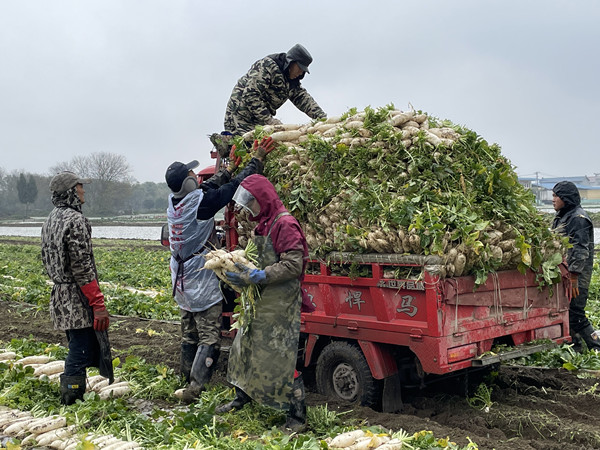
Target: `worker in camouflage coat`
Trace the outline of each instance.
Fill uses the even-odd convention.
[[[83,184],[91,182],[65,170],[51,179],[50,186],[54,208],[43,224],[41,238],[41,256],[46,271],[54,284],[52,289],[50,303],[50,314],[55,328],[66,332],[69,349],[61,379],[61,403],[68,405],[74,403],[78,399],[82,400],[86,385],[86,367],[99,367],[101,375],[113,380],[112,360],[108,338],[109,316],[104,303],[104,297],[98,285],[97,274],[91,240],[91,226],[82,213],[81,208],[85,201]]]
[[[224,124],[225,131],[234,134],[241,134],[253,130],[257,125],[282,124],[279,120],[275,118],[276,112],[288,99],[300,110],[313,119],[326,118],[326,114],[319,106],[310,94],[302,87],[300,82],[308,71],[308,67],[312,60],[310,53],[301,44],[296,44],[286,53],[271,54],[255,62],[246,74],[239,79],[231,94],[227,105]]]
[[[578,351],[582,351],[582,342],[586,343],[587,349],[600,351],[600,338],[587,317],[585,311],[594,262],[594,228],[592,222],[587,213],[582,207],[579,191],[575,184],[569,181],[561,181],[553,187],[553,206],[556,212],[552,227],[556,232],[567,237],[572,247],[568,249],[566,260],[572,284],[572,294],[569,311],[570,333],[573,339],[574,349]]]
[[[247,210],[251,221],[256,221],[257,225],[253,231],[253,240],[257,247],[259,269],[252,269],[236,264],[242,273],[225,272],[230,283],[241,287],[256,283],[260,288],[260,297],[255,304],[255,314],[248,325],[239,329],[231,346],[229,355],[227,380],[235,386],[236,394],[234,400],[217,408],[217,414],[240,408],[251,400],[287,412],[286,428],[298,432],[306,427],[306,411],[304,387],[302,375],[295,370],[300,330],[300,313],[314,310],[314,306],[301,288],[308,259],[308,248],[305,237],[298,222],[287,210],[278,196],[272,184],[263,176],[257,174],[247,177],[238,187],[233,199],[239,207]]]

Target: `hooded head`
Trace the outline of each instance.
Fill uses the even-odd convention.
[[[581,199],[578,189],[575,184],[569,181],[562,181],[553,186],[553,193],[564,202],[564,208],[569,210],[576,207],[580,205]]]
[[[247,210],[250,214],[250,220],[259,222],[258,228],[274,219],[280,212],[287,211],[279,197],[274,187],[265,176],[254,174],[245,178],[241,183],[234,195],[233,200],[241,207]]]
[[[199,166],[197,159],[186,164],[176,161],[169,166],[165,174],[165,179],[175,198],[183,198],[189,193],[198,188],[198,181],[196,175],[190,175],[190,171]]]
[[[76,185],[90,184],[92,179],[82,178],[70,171],[63,171],[54,176],[50,182],[49,187],[52,194],[52,203],[56,206],[66,206],[71,207],[80,211],[82,203],[77,191]]]

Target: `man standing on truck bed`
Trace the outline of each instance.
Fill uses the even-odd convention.
[[[326,114],[312,97],[300,83],[306,73],[309,73],[308,68],[313,59],[309,52],[301,44],[296,44],[286,53],[271,54],[255,62],[246,74],[239,79],[231,94],[226,109],[224,124],[225,131],[237,135],[253,130],[256,125],[281,124],[279,120],[274,117],[277,110],[289,99],[300,110],[313,119],[326,118]]]
[[[572,296],[569,311],[570,332],[573,339],[574,349],[581,351],[581,340],[583,340],[589,349],[600,350],[600,340],[596,334],[594,328],[586,317],[585,310],[593,267],[594,257],[594,234],[592,221],[581,205],[580,193],[574,183],[567,181],[563,181],[556,184],[553,189],[553,207],[557,212],[553,222],[552,228],[558,232],[568,237],[572,247],[568,249],[567,258],[567,263],[571,278],[572,288]]]
[[[220,336],[222,305],[222,294],[219,288],[219,281],[212,270],[202,270],[205,262],[204,255],[218,246],[214,218],[217,213],[231,201],[238,186],[249,175],[262,172],[266,155],[275,147],[271,137],[262,139],[260,145],[255,140],[253,157],[246,167],[232,180],[231,176],[240,161],[234,157],[235,146],[230,153],[230,165],[200,185],[193,170],[199,164],[197,160],[186,164],[176,161],[167,168],[165,179],[172,192],[169,196],[167,214],[171,255],[170,265],[174,297],[180,309],[182,337],[181,348],[181,372],[189,383],[183,394],[183,402],[193,403],[210,380],[220,353]]]

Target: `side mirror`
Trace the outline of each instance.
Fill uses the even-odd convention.
[[[160,239],[161,241],[161,245],[164,246],[168,247],[170,246],[169,235],[169,229],[168,224],[164,224],[161,229],[161,235]]]

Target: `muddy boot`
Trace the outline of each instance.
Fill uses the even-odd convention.
[[[186,383],[190,384],[190,374],[193,363],[197,352],[198,346],[195,344],[181,343],[180,368],[180,373],[185,377]]]
[[[575,336],[581,339],[586,345],[589,350],[593,350],[600,351],[600,337],[599,335],[591,324],[590,324],[583,329],[579,331]]]
[[[187,404],[195,402],[198,398],[200,394],[204,389],[206,384],[210,381],[220,353],[219,349],[216,349],[215,346],[202,345],[198,347],[190,372],[190,384],[184,391],[182,395],[182,401]]]
[[[289,430],[297,433],[306,430],[306,415],[305,392],[302,375],[299,375],[294,381],[292,388],[292,395],[290,401],[290,408],[287,415],[287,419],[284,426],[285,430]]]
[[[576,333],[571,335],[572,341],[572,349],[576,352],[580,353],[584,350],[583,349],[582,339],[580,338],[578,333]]]
[[[61,404],[68,405],[74,404],[77,399],[82,400],[86,389],[86,376],[68,376],[60,375],[60,384]]]
[[[251,402],[251,398],[242,390],[236,387],[235,389],[236,393],[236,396],[233,401],[220,406],[216,408],[215,413],[218,414],[222,414],[230,411],[234,409],[238,410],[248,403]]]

